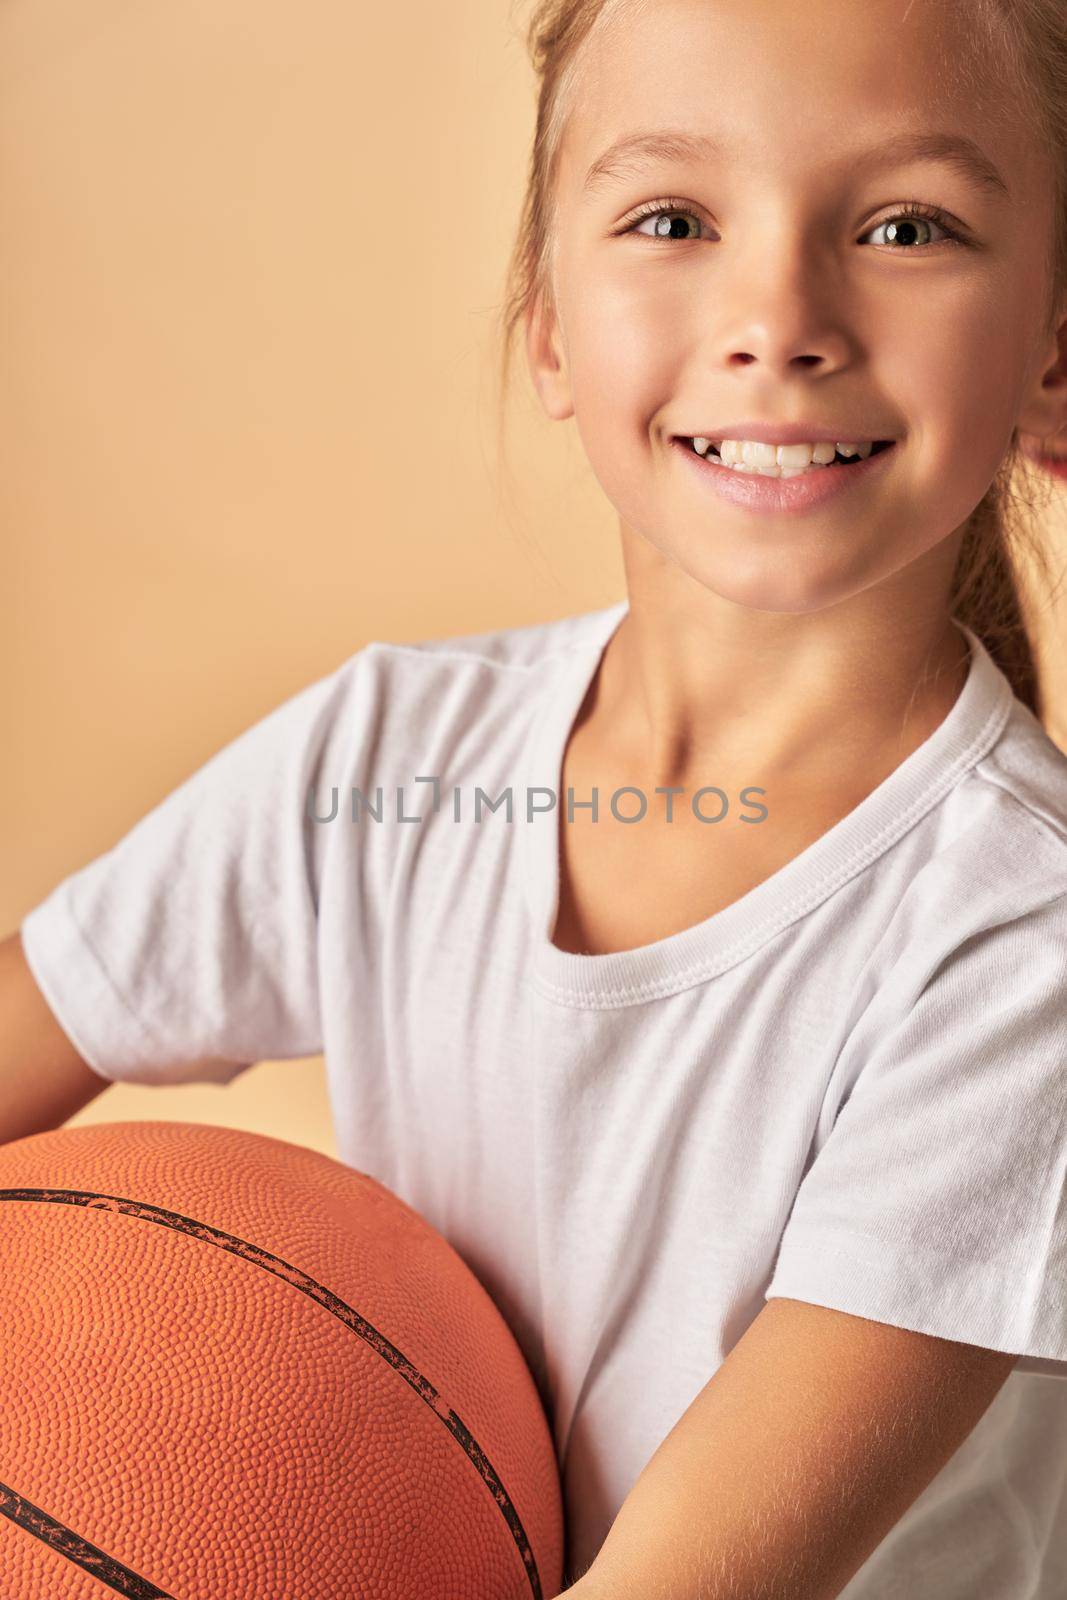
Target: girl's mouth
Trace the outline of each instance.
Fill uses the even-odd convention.
[[[714,444],[709,444],[705,454],[698,452],[691,437],[673,436],[670,443],[681,457],[686,471],[693,473],[698,484],[735,506],[766,513],[800,513],[820,507],[838,494],[871,482],[886,471],[898,441],[873,441],[868,454],[843,457],[835,450],[833,460],[826,463],[785,467],[786,476],[769,475],[755,467],[728,465],[721,458]]]
[[[773,478],[799,476],[806,472],[824,470],[829,466],[850,466],[890,448],[895,441],[874,441],[871,445],[847,446],[845,452],[838,446],[817,446],[820,453],[815,460],[804,465],[797,464],[772,470],[762,465],[749,465],[740,461],[736,447],[730,450],[724,460],[723,451],[725,446],[710,441],[679,437],[679,441],[705,459],[717,461],[735,471],[756,473]],[[802,446],[799,454],[806,453]]]

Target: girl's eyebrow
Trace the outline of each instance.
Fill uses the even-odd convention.
[[[1010,198],[1010,188],[997,167],[975,141],[962,134],[934,131],[904,131],[867,150],[849,153],[848,160],[852,169],[865,169],[906,161],[944,162],[952,167],[981,190]],[[727,146],[719,139],[682,130],[664,129],[624,135],[599,155],[590,166],[581,185],[584,200],[621,178],[631,176],[654,161],[692,161],[724,156]]]

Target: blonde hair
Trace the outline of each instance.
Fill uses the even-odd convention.
[[[646,0],[536,0],[524,37],[537,82],[536,123],[520,220],[507,269],[505,297],[496,317],[500,350],[498,418],[504,418],[516,334],[538,296],[550,310],[554,306],[557,182],[563,135],[579,84],[590,35],[640,9]],[[950,597],[950,612],[978,635],[1025,705],[1040,715],[1038,680],[1024,610],[1033,600],[1018,584],[1018,569],[1025,561],[1036,583],[1052,590],[1046,554],[1034,531],[1034,519],[1047,508],[1051,484],[1030,472],[1030,490],[1020,483],[1020,450],[1017,430],[993,481],[965,525]],[[1013,85],[1012,114],[1025,118],[1038,134],[1055,170],[1054,219],[1046,254],[1049,289],[1045,333],[1052,336],[1067,288],[1067,8],[1062,0],[961,0],[968,26],[960,29],[958,57],[941,63],[943,70],[974,83],[980,57],[994,51],[1004,80]]]

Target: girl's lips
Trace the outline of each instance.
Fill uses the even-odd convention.
[[[870,482],[871,478],[892,455],[896,441],[864,460],[851,464],[820,467],[787,479],[778,479],[753,473],[741,473],[719,463],[711,456],[703,458],[694,451],[688,441],[675,437],[670,444],[681,453],[703,485],[731,504],[758,511],[799,513],[820,507],[839,494],[847,492],[849,486]]]

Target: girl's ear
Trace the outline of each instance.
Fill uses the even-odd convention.
[[[1061,307],[1061,318],[1057,331],[1050,340],[1045,364],[1039,384],[1031,393],[1020,414],[1018,424],[1019,434],[1028,435],[1038,441],[1051,439],[1067,428],[1067,301]]]
[[[535,295],[525,318],[526,347],[531,376],[545,410],[553,420],[565,420],[574,414],[565,356],[556,313],[548,304],[543,289]]]

